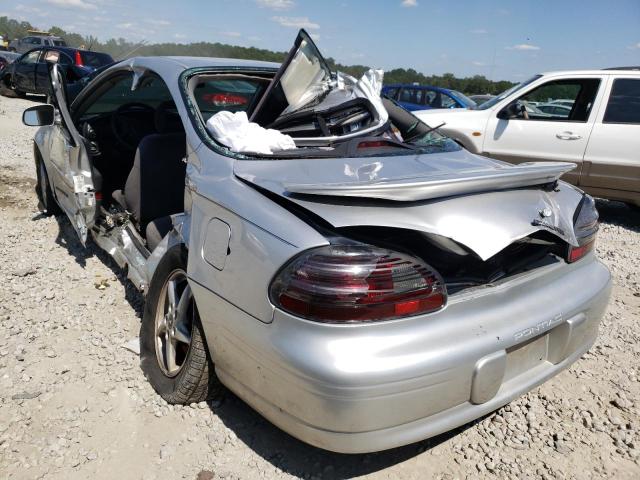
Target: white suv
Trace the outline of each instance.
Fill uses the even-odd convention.
[[[496,97],[482,104],[476,110],[428,110],[411,112],[433,127],[446,122],[439,130],[457,140],[472,152],[514,163],[545,160],[574,162],[579,166],[563,178],[595,196],[619,200],[640,206],[640,67],[624,67],[606,70],[554,72],[536,75]],[[549,109],[541,106],[551,104],[562,105],[569,108]]]

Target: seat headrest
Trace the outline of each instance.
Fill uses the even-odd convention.
[[[164,101],[156,108],[154,121],[156,130],[160,134],[169,133],[175,133],[184,132],[184,127],[176,106],[174,101]]]

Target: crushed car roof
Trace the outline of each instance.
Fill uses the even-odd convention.
[[[217,68],[226,67],[233,68],[237,67],[262,68],[277,70],[281,64],[270,62],[229,58],[203,57],[175,56],[155,56],[151,57],[135,57],[124,60],[116,65],[129,64],[133,63],[136,65],[146,67],[152,69],[162,68],[168,70],[172,68],[178,73],[190,68],[208,67]]]

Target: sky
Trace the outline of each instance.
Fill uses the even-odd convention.
[[[134,41],[187,43],[201,41],[219,42],[288,52],[299,28],[305,28],[315,38],[322,53],[344,64],[362,64],[384,69],[411,68],[429,75],[450,72],[458,76],[484,75],[493,80],[519,81],[541,71],[640,65],[640,0],[519,0],[455,0],[196,0],[0,0],[0,15],[25,20],[42,29],[55,25],[69,31],[97,36],[101,40],[121,37]]]

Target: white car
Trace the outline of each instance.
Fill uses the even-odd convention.
[[[472,152],[514,163],[545,160],[552,161],[566,161],[575,163],[579,166],[563,178],[595,196],[623,201],[640,207],[640,70],[620,68],[607,70],[575,71],[554,72],[536,75],[472,110],[428,110],[411,112],[433,127],[446,123],[438,130],[455,139]],[[538,102],[549,104],[555,100],[572,101],[574,105],[564,114],[537,113],[530,108],[522,108]]]

